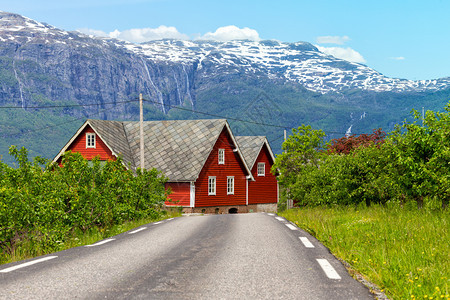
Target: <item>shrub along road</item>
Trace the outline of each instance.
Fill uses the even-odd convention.
[[[214,215],[183,217],[150,224],[89,246],[78,247],[46,256],[0,266],[0,298],[41,299],[69,298],[110,299],[196,299],[200,298],[251,299],[283,298],[294,299],[373,299],[367,288],[349,276],[342,264],[331,255],[327,249],[308,234],[289,223],[284,219],[272,214],[242,214],[238,215]]]

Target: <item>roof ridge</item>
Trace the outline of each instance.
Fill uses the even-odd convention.
[[[123,132],[124,132],[125,137],[127,141],[127,144],[128,148],[131,158],[132,161],[131,162],[135,170],[136,168],[137,170],[136,163],[134,160],[134,155],[133,157],[130,145],[130,141],[128,137],[128,135],[125,129],[124,122],[121,122]]]

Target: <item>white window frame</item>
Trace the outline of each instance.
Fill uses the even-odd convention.
[[[216,176],[209,176],[208,181],[208,195],[216,195]]]
[[[218,164],[225,164],[225,149],[218,149]]]
[[[234,176],[227,176],[227,195],[234,195]]]
[[[86,148],[96,148],[96,134],[94,133],[86,133]],[[92,145],[91,143],[92,141]]]
[[[257,176],[265,176],[265,162],[258,162],[257,167]]]

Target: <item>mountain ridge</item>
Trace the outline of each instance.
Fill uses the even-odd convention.
[[[346,61],[321,52],[314,46],[307,42],[286,43],[273,40],[252,41],[246,40],[236,40],[224,42],[203,40],[178,40],[168,39],[158,40],[137,44],[111,38],[102,38],[86,35],[76,31],[68,32],[46,24],[15,14],[2,12],[0,20],[0,30],[4,32],[10,30],[9,38],[14,38],[10,33],[15,31],[26,30],[44,33],[53,37],[61,36],[73,39],[72,35],[99,43],[108,44],[118,47],[122,47],[151,61],[174,62],[191,64],[196,62],[201,69],[203,61],[211,55],[221,55],[222,57],[214,57],[210,59],[220,64],[233,64],[235,59],[239,59],[241,64],[247,64],[247,72],[256,72],[265,67],[268,76],[281,76],[288,80],[298,82],[310,91],[323,93],[340,91],[344,89],[359,89],[373,91],[417,92],[447,89],[450,85],[450,76],[431,80],[411,80],[387,77],[363,64]],[[8,18],[22,24],[13,24],[16,26],[9,26]]]

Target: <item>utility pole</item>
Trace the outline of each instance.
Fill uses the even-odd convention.
[[[293,207],[292,201],[290,199],[290,189],[288,188],[286,188],[286,192],[285,194],[287,199],[286,200],[286,209],[289,209]],[[285,128],[284,131],[284,143],[287,139],[287,132]],[[286,148],[285,153],[287,153],[287,149]]]
[[[425,116],[424,107],[422,107],[422,127],[424,124],[424,120]]]
[[[143,97],[141,92],[139,96],[140,112],[140,166],[141,170],[143,170],[145,165],[144,162],[144,138],[143,119]]]

